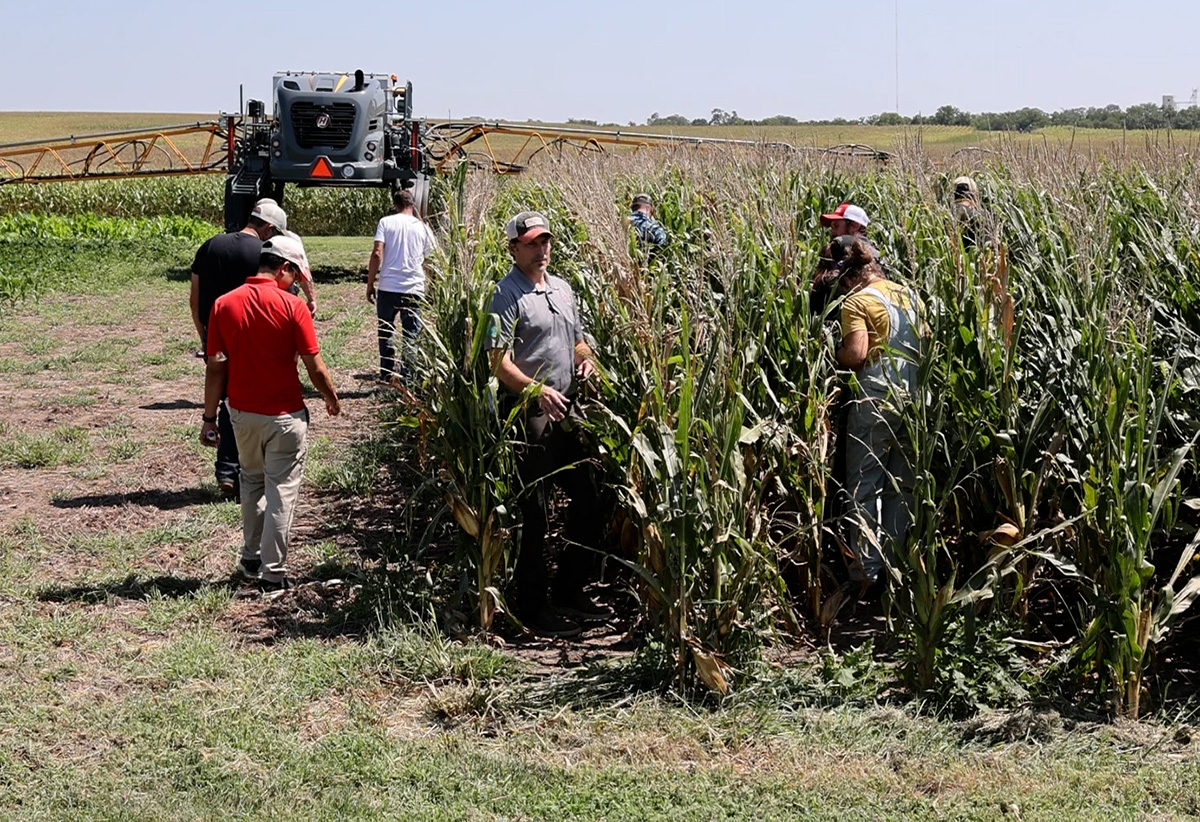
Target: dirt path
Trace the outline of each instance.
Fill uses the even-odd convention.
[[[343,615],[366,564],[377,562],[380,546],[409,538],[397,520],[405,489],[381,488],[364,495],[329,487],[331,474],[353,467],[378,422],[380,406],[395,396],[374,386],[375,345],[373,309],[362,300],[360,283],[345,277],[318,284],[317,333],[343,402],[343,415],[328,418],[318,398],[311,398],[310,456],[293,531],[291,571],[301,588],[276,599],[263,599],[232,576],[241,542],[239,506],[217,498],[210,451],[197,442],[202,405],[203,362],[195,356],[185,282],[167,282],[114,299],[77,295],[52,296],[5,317],[0,337],[0,491],[0,547],[5,548],[0,586],[10,607],[37,607],[43,611],[107,603],[110,617],[126,623],[145,614],[147,599],[193,594],[207,587],[234,587],[235,594],[220,622],[237,640],[266,643],[294,636],[336,637],[356,634]],[[624,622],[596,628],[572,643],[538,641],[506,631],[502,642],[539,669],[570,667],[627,650]],[[453,527],[442,539],[453,546]]]
[[[120,298],[55,294],[3,317],[0,334],[0,533],[5,541],[5,589],[9,594],[103,587],[128,578],[174,580],[183,585],[228,580],[240,543],[239,507],[217,499],[210,452],[197,442],[203,395],[203,362],[192,354],[197,345],[191,326],[185,282],[139,283]],[[373,317],[356,281],[319,284],[318,336],[344,401],[342,417],[329,419],[318,400],[308,400],[315,421],[309,433],[314,453],[307,476],[340,459],[353,442],[369,434],[381,398],[368,380],[374,356]],[[297,518],[297,539],[292,560],[296,575],[303,577],[335,548],[303,539],[323,518],[323,499],[311,483],[305,482]]]

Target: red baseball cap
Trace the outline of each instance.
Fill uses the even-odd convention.
[[[865,227],[870,223],[865,211],[861,208],[850,203],[846,202],[841,204],[831,213],[821,215],[819,223],[823,226],[829,226],[834,220],[848,220],[859,224]]]

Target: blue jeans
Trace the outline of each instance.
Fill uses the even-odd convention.
[[[217,413],[217,423],[220,437],[215,456],[215,475],[217,482],[226,481],[239,482],[239,457],[234,430],[231,421],[226,398],[222,396]],[[202,348],[206,348],[206,338],[207,326],[205,326],[202,341]]]
[[[880,400],[860,398],[851,400],[847,424],[846,462],[847,470],[846,486],[852,500],[848,530],[850,546],[860,566],[851,569],[851,579],[875,581],[884,568],[886,555],[905,548],[913,519],[913,473],[909,455],[910,447],[904,421]]]
[[[216,451],[215,462],[215,473],[218,483],[224,480],[237,482],[239,478],[239,454],[234,430],[231,421],[227,399],[223,398],[218,409],[218,427],[220,438]]]
[[[423,296],[379,290],[376,297],[376,304],[378,324],[378,345],[380,361],[379,379],[388,380],[398,373],[403,383],[408,384],[412,377],[411,355],[420,327],[420,313],[423,302]],[[400,318],[400,327],[403,335],[400,372],[396,372],[395,363],[396,357],[395,334],[397,313]]]

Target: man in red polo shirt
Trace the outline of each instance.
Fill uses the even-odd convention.
[[[201,442],[215,447],[221,438],[215,420],[220,397],[226,396],[240,459],[240,478],[244,541],[239,569],[247,578],[258,578],[264,592],[289,588],[286,566],[289,532],[303,474],[308,418],[296,365],[297,357],[303,361],[313,386],[322,394],[329,415],[340,414],[340,404],[329,373],[320,356],[311,314],[304,301],[288,292],[307,262],[300,238],[282,234],[263,243],[258,275],[217,300],[208,319],[205,401]]]

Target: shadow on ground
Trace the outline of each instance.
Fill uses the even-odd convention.
[[[72,602],[93,603],[102,603],[114,598],[133,600],[144,600],[155,594],[170,598],[187,597],[207,587],[214,587],[214,583],[196,578],[163,576],[144,579],[132,574],[119,581],[73,586],[48,586],[38,591],[36,598],[43,602],[68,603]]]
[[[346,282],[365,282],[367,271],[365,267],[348,268],[343,266],[323,265],[319,264],[311,268],[313,280],[316,285]]]
[[[203,408],[203,404],[192,400],[178,399],[179,400],[154,402],[139,406],[140,410],[184,410],[199,409]]]
[[[219,499],[202,487],[170,490],[148,490],[120,493],[85,495],[55,499],[51,501],[54,507],[63,509],[109,507],[119,507],[130,505],[154,507],[160,510],[174,510],[191,506],[210,503]]]

